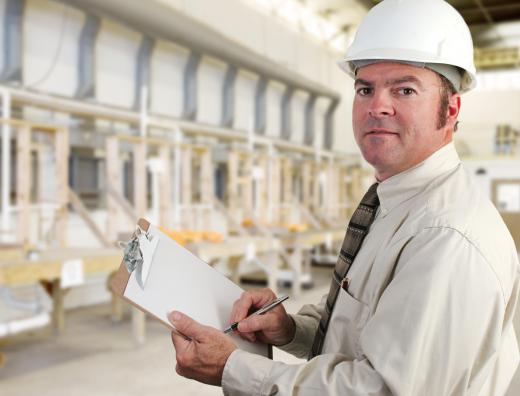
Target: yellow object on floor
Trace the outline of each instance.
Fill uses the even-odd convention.
[[[168,229],[163,227],[159,227],[159,229],[171,238],[181,245],[184,246],[189,243],[203,241],[201,240],[207,241],[213,243],[221,243],[224,239],[223,235],[220,233],[212,231],[199,231],[185,230],[179,231]]]

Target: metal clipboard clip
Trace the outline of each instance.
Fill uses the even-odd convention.
[[[138,226],[136,228],[129,242],[124,242],[120,241],[118,244],[124,250],[124,262],[127,269],[130,274],[135,271],[135,278],[139,286],[144,290],[145,284],[148,277],[155,251],[159,241],[159,235],[151,235],[150,231],[145,231]]]

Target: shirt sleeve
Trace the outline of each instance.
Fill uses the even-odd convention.
[[[450,394],[465,395],[468,389],[476,395],[491,372],[499,346],[505,305],[503,291],[492,268],[476,247],[456,230],[445,228],[428,228],[416,235],[404,248],[396,265],[393,277],[382,293],[373,314],[362,331],[359,340],[363,356],[360,360],[348,360],[340,354],[323,354],[303,364],[291,365],[273,361],[242,351],[234,351],[225,366],[222,383],[225,395],[369,395],[375,396],[392,395],[441,395]]]
[[[295,334],[292,341],[287,344],[282,346],[278,346],[278,348],[295,356],[301,358],[307,358],[313,343],[316,330],[323,312],[327,295],[324,295],[318,305],[306,305],[301,308],[298,313],[294,315],[290,315],[294,321],[295,325]]]

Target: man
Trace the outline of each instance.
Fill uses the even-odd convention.
[[[247,292],[235,304],[230,321],[241,321],[238,331],[244,338],[273,344],[300,357],[310,357],[305,364],[287,365],[236,349],[232,341],[217,330],[202,326],[178,312],[171,313],[172,323],[191,340],[173,334],[178,373],[187,377],[222,386],[225,394],[232,395],[504,395],[518,364],[519,354],[512,321],[519,289],[519,263],[514,243],[498,213],[463,169],[452,142],[461,103],[461,94],[475,86],[475,73],[471,35],[461,16],[443,0],[385,0],[371,10],[362,23],[341,67],[355,78],[355,97],[353,107],[353,127],[356,140],[364,157],[374,168],[378,184],[373,185],[353,215],[334,273],[329,294],[317,306],[304,306],[297,315],[287,315],[282,305],[264,315],[245,319],[249,311],[275,298],[270,290]]]

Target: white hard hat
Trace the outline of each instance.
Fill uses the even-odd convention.
[[[473,44],[470,31],[462,16],[450,5],[442,0],[384,0],[370,10],[359,26],[354,41],[347,51],[346,57],[338,63],[341,68],[354,77],[359,62],[388,60],[418,63],[428,67],[436,64],[453,66],[460,69],[461,77],[459,86],[454,86],[459,92],[467,92],[476,85],[476,71],[473,59]],[[429,67],[438,72],[435,67]]]

